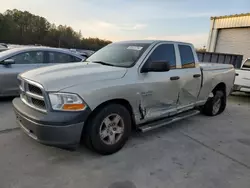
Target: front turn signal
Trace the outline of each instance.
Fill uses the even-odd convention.
[[[64,104],[63,106],[63,110],[68,110],[73,111],[82,110],[87,106],[84,104]]]

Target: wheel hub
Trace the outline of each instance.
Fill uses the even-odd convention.
[[[124,130],[124,122],[120,115],[116,114],[112,114],[104,118],[104,119],[100,127],[99,134],[101,139],[105,144],[110,145],[116,144],[121,138],[123,134]]]
[[[213,109],[213,114],[217,114],[219,112],[221,105],[221,98],[218,99],[218,100],[214,102]]]

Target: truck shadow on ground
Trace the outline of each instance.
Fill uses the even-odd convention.
[[[176,122],[172,124],[167,125],[145,133],[142,133],[138,131],[133,131],[128,141],[122,149],[116,153],[106,156],[101,155],[87,148],[82,141],[79,146],[74,150],[60,148],[52,146],[44,145],[35,141],[31,138],[30,138],[21,130],[16,133],[20,135],[19,139],[21,139],[16,143],[22,143],[22,145],[26,145],[27,153],[29,153],[29,150],[37,150],[37,155],[41,155],[48,159],[50,164],[74,164],[78,162],[83,162],[92,161],[97,159],[101,159],[108,160],[117,158],[117,155],[122,155],[129,152],[130,153],[132,149],[143,147],[148,144],[155,140],[160,140],[158,139],[169,137],[167,136],[173,137],[173,134],[179,134],[178,132],[182,130],[185,126],[192,126],[193,121],[191,116],[190,118]],[[186,124],[188,120],[188,125]]]
[[[250,105],[250,93],[244,93],[234,92],[236,93],[232,93],[229,97],[229,101],[233,102],[234,103],[238,103],[238,105]]]
[[[0,97],[0,103],[4,102],[8,103],[6,102],[11,102],[15,97]]]
[[[173,133],[176,132],[176,133],[183,129],[185,127],[190,126],[188,127],[192,126],[192,117],[189,118],[184,120],[181,120],[177,122],[160,127],[156,129],[152,130],[148,132],[143,133],[137,130],[133,130],[130,137],[128,141],[125,145],[118,153],[126,152],[126,150],[133,148],[137,148],[141,145],[144,145],[153,140],[158,139],[165,137],[169,136],[168,135]],[[85,156],[88,155],[93,155],[97,157],[103,155],[100,155],[94,152],[86,147],[83,142],[82,142],[79,147],[76,151],[80,153]],[[187,126],[187,122],[188,120],[188,124]]]

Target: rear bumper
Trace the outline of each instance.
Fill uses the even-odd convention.
[[[79,144],[84,123],[90,113],[89,109],[83,112],[49,112],[46,114],[37,111],[25,105],[19,98],[15,98],[12,103],[13,103],[14,111],[16,115],[16,120],[19,125],[25,133],[35,140],[43,144],[56,146],[61,147],[75,147]]]
[[[250,87],[246,86],[236,85],[233,86],[233,91],[246,92],[250,92]]]

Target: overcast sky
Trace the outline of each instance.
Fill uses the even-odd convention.
[[[81,30],[83,37],[96,37],[115,41],[133,39],[154,39],[175,40],[191,42],[195,44],[195,46],[200,47],[206,45],[210,26],[210,17],[213,16],[233,14],[250,12],[250,0],[165,0],[2,0],[0,10],[2,13],[8,9],[13,9],[26,10],[34,14],[45,17],[50,23],[68,25],[77,31]]]

